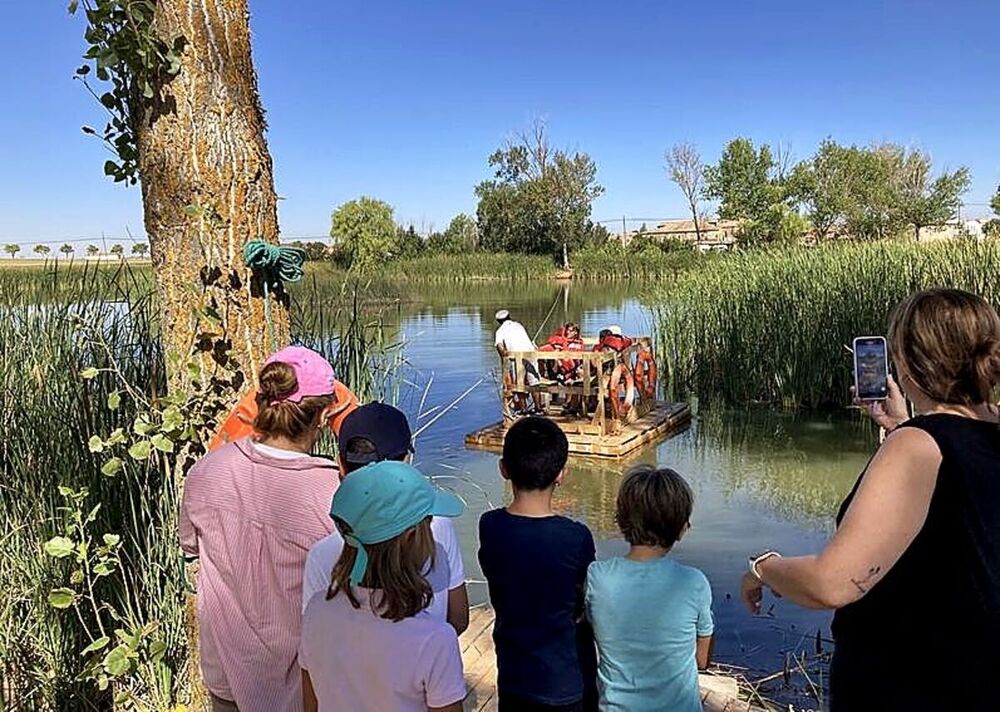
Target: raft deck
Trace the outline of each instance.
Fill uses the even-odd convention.
[[[656,401],[646,413],[634,420],[622,424],[618,432],[604,435],[587,431],[587,423],[571,416],[549,415],[567,435],[570,454],[604,457],[623,457],[644,446],[659,440],[686,427],[691,419],[690,406],[686,403],[675,403]],[[501,451],[508,421],[503,420],[466,435],[466,446],[493,451]]]
[[[480,606],[471,609],[469,626],[459,639],[468,694],[463,706],[466,712],[496,712],[498,708],[496,685],[497,673],[495,652],[492,634],[495,617],[494,611],[489,606]],[[699,674],[699,688],[705,712],[742,712],[762,710],[741,696],[736,679],[726,675],[709,672]]]

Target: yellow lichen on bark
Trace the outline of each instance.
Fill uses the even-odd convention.
[[[263,297],[243,263],[242,246],[251,239],[278,240],[277,206],[271,161],[264,135],[266,125],[259,98],[251,51],[247,0],[157,0],[154,29],[166,42],[179,35],[186,39],[181,70],[136,117],[145,222],[163,315],[163,334],[167,351],[186,358],[205,323],[196,316],[197,309],[214,302],[222,322],[216,328],[250,379],[270,349]],[[275,340],[279,345],[288,342],[288,312],[281,299],[271,295],[271,315]]]

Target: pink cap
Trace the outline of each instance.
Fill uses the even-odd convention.
[[[317,352],[302,346],[288,346],[272,354],[265,362],[265,366],[274,362],[280,362],[288,364],[295,373],[298,384],[298,389],[289,395],[274,402],[286,401],[299,402],[305,397],[333,395],[335,391],[335,375],[332,367],[328,361]]]

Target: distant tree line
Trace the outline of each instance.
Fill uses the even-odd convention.
[[[342,265],[362,269],[370,269],[387,260],[430,254],[456,254],[483,251],[548,255],[562,261],[569,251],[606,242],[609,232],[591,221],[592,202],[605,190],[596,180],[597,165],[587,153],[552,148],[544,122],[539,121],[507,141],[486,160],[494,175],[476,186],[477,209],[475,217],[464,214],[456,215],[444,230],[420,237],[413,225],[403,226],[396,224],[393,207],[386,202],[366,196],[342,204],[332,214],[330,234],[334,241],[332,248],[321,245],[323,255]]]
[[[846,235],[860,239],[879,239],[910,231],[918,241],[923,228],[953,220],[970,185],[969,169],[962,167],[934,175],[929,154],[890,143],[865,147],[841,145],[831,139],[823,141],[812,158],[792,164],[787,153],[775,152],[767,143],[758,147],[748,138],[737,138],[727,143],[717,164],[704,166],[694,146],[679,143],[664,155],[668,176],[684,194],[699,233],[699,205],[702,200],[717,201],[719,218],[741,221],[740,238],[748,244],[782,243],[797,240],[808,233],[820,241],[835,235]]]

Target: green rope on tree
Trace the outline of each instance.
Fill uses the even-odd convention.
[[[248,241],[244,246],[243,251],[244,262],[259,280],[264,289],[265,318],[272,352],[276,350],[269,292],[284,282],[298,282],[304,277],[303,265],[306,259],[306,252],[299,248],[274,245],[260,239]]]
[[[280,282],[299,282],[304,275],[303,266],[306,259],[306,252],[298,247],[279,246],[268,243],[263,240],[251,240],[244,245],[243,252],[245,264],[259,276],[269,286],[275,286]]]

